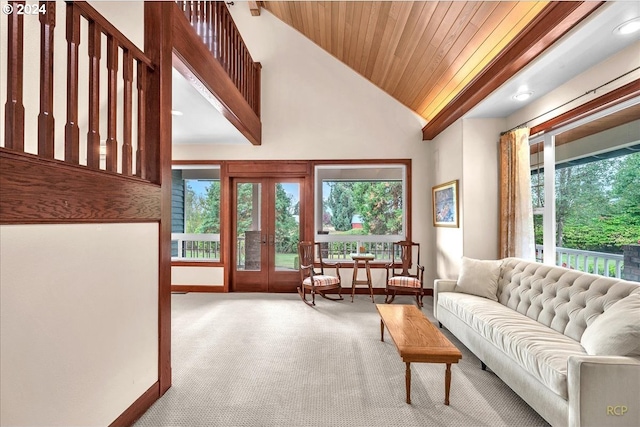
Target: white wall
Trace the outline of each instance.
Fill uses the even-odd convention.
[[[172,285],[196,285],[219,286],[224,286],[224,268],[220,267],[208,267],[200,266],[196,267],[184,266],[172,266],[171,271]]]
[[[230,11],[254,59],[262,63],[262,115],[263,137],[261,146],[215,145],[205,143],[188,145],[174,144],[173,159],[178,160],[211,159],[217,160],[240,159],[314,160],[323,159],[381,159],[412,158],[413,239],[422,243],[422,260],[429,260],[433,257],[430,246],[432,231],[430,211],[431,178],[428,143],[423,141],[421,132],[424,122],[420,117],[307,39],[263,9],[260,17],[252,17],[245,3],[237,3]],[[375,286],[383,286],[384,277],[373,277]],[[343,274],[350,284],[350,269]]]
[[[438,227],[434,228],[434,259],[432,268],[435,273],[433,278],[457,278],[460,260],[463,254],[465,209],[464,200],[466,181],[463,176],[463,120],[460,119],[447,128],[429,143],[433,165],[431,172],[433,185],[437,185],[454,180],[459,180],[459,228]],[[430,211],[428,217],[432,224],[432,215]],[[431,194],[429,194],[429,202],[431,199]]]
[[[0,287],[1,339],[0,343],[1,425],[31,426],[108,425],[158,380],[158,227],[156,223],[142,224],[22,225],[0,227]]]
[[[497,259],[499,255],[499,145],[500,132],[505,130],[505,119],[463,119],[463,176],[464,186],[461,191],[464,209],[464,219],[462,225],[464,233],[463,240],[463,254],[468,257],[482,259]]]

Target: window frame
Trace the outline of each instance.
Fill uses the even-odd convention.
[[[179,161],[174,161],[172,164],[172,170],[217,170],[218,178],[220,189],[220,209],[218,213],[219,217],[220,229],[220,233],[186,233],[186,204],[183,200],[182,215],[185,222],[182,233],[172,232],[172,244],[177,240],[175,235],[178,234],[188,237],[200,234],[206,236],[214,237],[212,240],[208,238],[202,241],[218,241],[218,251],[219,257],[215,258],[192,258],[172,257],[171,262],[172,266],[219,266],[223,265],[225,256],[224,253],[225,248],[224,241],[222,234],[225,227],[223,212],[224,207],[223,202],[224,197],[223,182],[223,164],[216,162]],[[183,179],[183,194],[186,194],[186,181],[189,179]],[[198,178],[189,178],[193,180]]]
[[[312,233],[314,241],[323,243],[342,242],[348,242],[352,244],[378,242],[382,242],[390,245],[394,242],[405,240],[411,240],[411,212],[412,208],[411,193],[411,159],[391,159],[389,160],[338,160],[316,161],[312,163],[313,177],[313,224]],[[402,176],[403,229],[401,234],[391,235],[335,235],[319,233],[322,229],[322,213],[323,209],[322,190],[323,178],[319,171],[330,169],[368,169],[393,168],[399,169]],[[371,263],[381,264],[390,261],[392,257],[381,259],[377,259]],[[331,260],[343,260],[352,261],[348,258],[331,258]]]
[[[556,148],[555,139],[557,135],[633,106],[640,103],[640,96],[636,96],[629,98],[622,98],[613,105],[605,106],[597,106],[587,112],[582,111],[587,107],[579,107],[575,110],[582,112],[576,117],[572,116],[568,111],[566,120],[558,125],[557,119],[551,119],[546,127],[544,123],[531,129],[537,133],[530,135],[529,142],[530,147],[543,142],[544,194],[544,206],[542,210],[543,222],[543,254],[542,263],[549,265],[556,265],[556,201],[555,194]]]

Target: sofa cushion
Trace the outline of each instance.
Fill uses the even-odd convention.
[[[500,303],[565,335],[579,342],[587,326],[616,302],[632,293],[640,292],[640,284],[611,277],[605,277],[556,266],[552,266],[515,258],[505,258],[503,262],[499,279],[497,296]]]
[[[445,292],[438,295],[438,304],[462,320],[499,350],[504,353],[551,390],[565,399],[568,399],[567,378],[567,362],[570,355],[586,354],[580,343],[533,320],[497,302],[493,302],[476,296],[453,292]]]
[[[631,294],[615,303],[593,321],[586,329],[581,338],[581,343],[589,355],[606,355],[619,356],[634,355],[640,353],[640,294]]]
[[[459,277],[457,281],[457,291],[469,294],[480,296],[497,302],[496,294],[498,287],[498,280],[500,272],[501,261],[487,260],[480,260],[464,257],[462,257],[462,262]]]

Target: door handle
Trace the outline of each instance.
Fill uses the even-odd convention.
[[[261,234],[261,244],[263,244],[263,245],[267,243],[267,236],[263,234],[262,236]]]

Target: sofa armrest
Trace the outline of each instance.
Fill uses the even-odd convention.
[[[632,357],[576,355],[568,358],[569,427],[608,426],[640,426],[640,360]]]
[[[433,300],[433,312],[434,316],[438,321],[437,309],[438,311],[438,292],[454,292],[457,282],[456,280],[442,279],[434,279]]]

